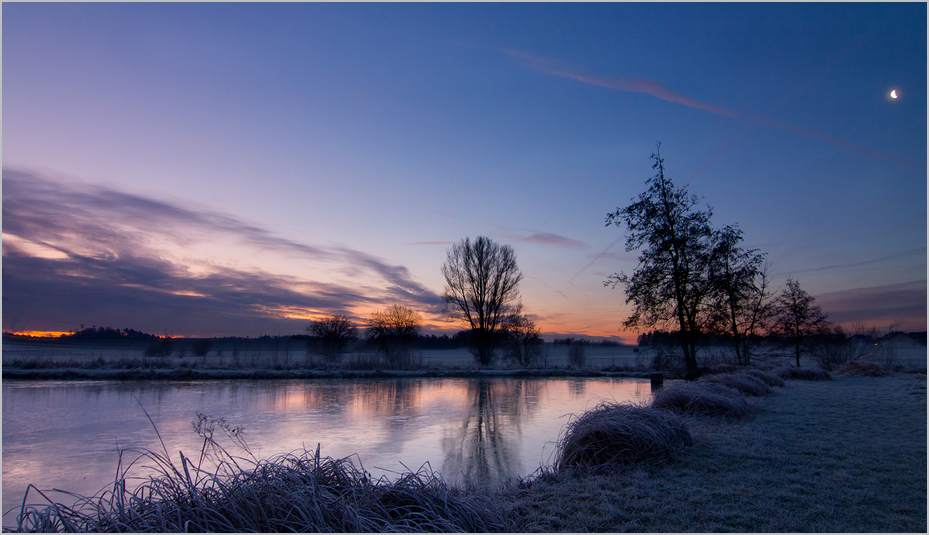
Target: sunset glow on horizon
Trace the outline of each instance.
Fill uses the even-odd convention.
[[[69,333],[89,324],[183,337],[287,335],[304,333],[310,320],[343,313],[362,326],[372,313],[397,304],[422,314],[425,334],[451,334],[463,328],[443,313],[441,268],[451,245],[482,235],[513,247],[524,278],[520,285],[523,308],[546,338],[591,337],[634,343],[640,330],[622,330],[631,311],[622,288],[603,287],[608,275],[635,270],[638,252],[625,250],[624,229],[604,226],[604,218],[644,191],[658,140],[669,176],[712,207],[714,227],[739,224],[747,246],[767,253],[776,290],[793,276],[837,324],[909,331],[927,330],[926,5],[917,3],[759,4],[542,4],[92,3],[88,4],[6,3],[3,8],[3,331],[21,333]]]

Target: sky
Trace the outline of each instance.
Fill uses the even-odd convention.
[[[359,321],[396,303],[421,312],[428,333],[454,332],[462,327],[443,315],[441,267],[452,244],[482,235],[513,248],[522,274],[521,303],[547,339],[564,336],[604,337],[634,342],[637,332],[621,329],[631,310],[622,289],[603,286],[609,274],[636,269],[637,253],[626,250],[624,228],[605,225],[606,214],[629,204],[653,174],[650,157],[659,141],[667,175],[713,208],[713,226],[740,225],[747,247],[766,253],[777,289],[794,277],[836,323],[914,331],[926,329],[927,221],[927,9],[925,3],[828,3],[359,4],[7,3],[2,4],[3,330],[58,332],[96,325],[183,336],[249,336],[295,334],[324,314],[345,314]]]

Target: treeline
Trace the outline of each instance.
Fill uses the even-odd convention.
[[[466,348],[469,341],[469,332],[465,330],[461,330],[450,337],[447,335],[428,335],[418,334],[409,338],[409,347],[412,349],[431,350],[454,349]],[[323,337],[310,334],[299,334],[286,337],[295,340],[304,340],[310,343],[323,341]],[[376,347],[380,342],[377,337],[364,337],[359,340],[363,347]],[[269,339],[269,336],[263,336],[258,339]]]
[[[107,327],[99,327],[93,326],[90,328],[85,328],[70,334],[64,334],[59,336],[59,338],[66,339],[88,339],[101,340],[124,339],[154,339],[159,338],[158,336],[131,329],[122,329]]]

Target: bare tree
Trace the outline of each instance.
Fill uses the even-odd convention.
[[[350,341],[357,337],[357,330],[351,319],[343,315],[330,315],[312,322],[306,329],[320,339],[323,355],[330,364],[339,364],[341,353]]]
[[[802,289],[798,281],[788,278],[787,285],[775,302],[775,320],[772,331],[785,338],[793,345],[796,359],[796,365],[800,368],[800,358],[811,337],[826,333],[830,326],[826,315],[818,305],[814,305],[815,299]]]
[[[713,289],[709,274],[713,232],[710,226],[711,210],[696,210],[700,197],[688,194],[685,187],[677,188],[669,177],[665,176],[659,144],[652,156],[657,173],[646,182],[649,188],[628,206],[607,215],[606,225],[626,226],[626,251],[639,250],[639,264],[631,276],[621,272],[610,276],[603,284],[610,286],[625,285],[626,303],[634,303],[633,313],[624,323],[625,327],[677,324],[686,365],[686,377],[692,379],[698,375],[696,344],[704,325],[708,320],[707,305]]]
[[[377,342],[388,364],[395,368],[402,368],[409,354],[410,348],[417,337],[419,328],[422,323],[422,316],[412,309],[398,305],[393,305],[384,310],[375,312],[368,322],[369,332],[369,338]]]
[[[504,340],[504,334],[508,319],[520,313],[518,284],[523,277],[517,266],[515,253],[510,246],[497,244],[488,238],[480,236],[473,242],[466,238],[448,250],[446,263],[441,267],[446,283],[443,298],[446,312],[451,317],[459,320],[470,329],[471,350],[480,365],[485,367],[493,363],[496,350]]]
[[[508,323],[506,330],[509,335],[509,358],[521,366],[528,366],[536,362],[541,354],[541,346],[543,342],[540,335],[540,331],[532,320],[523,315],[514,315]]]

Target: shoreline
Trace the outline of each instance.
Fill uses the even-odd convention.
[[[144,368],[122,369],[60,367],[23,369],[4,366],[2,372],[2,380],[34,380],[41,381],[82,380],[87,381],[102,380],[125,381],[193,381],[226,380],[361,379],[446,378],[542,378],[573,377],[631,378],[648,379],[652,372],[581,370],[562,369],[466,370],[276,370],[247,368],[237,369],[155,368]]]

